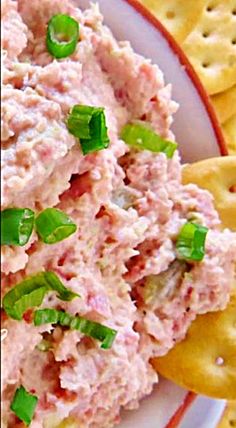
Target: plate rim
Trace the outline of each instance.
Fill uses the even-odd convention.
[[[165,428],[177,428],[178,426],[181,422],[187,411],[191,406],[197,397],[197,394],[191,391],[188,391],[182,403],[176,411],[172,416]]]

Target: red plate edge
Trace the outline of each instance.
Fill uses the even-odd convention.
[[[167,41],[170,47],[178,57],[181,64],[190,78],[197,90],[201,98],[207,112],[213,128],[222,157],[223,156],[228,155],[228,151],[221,127],[216,115],[215,111],[210,101],[207,93],[196,72],[182,49],[178,44],[173,37],[157,18],[145,7],[137,0],[124,0],[132,7],[144,18],[162,34]]]
[[[171,418],[165,428],[177,428],[179,424],[183,418],[186,412],[192,403],[196,398],[197,396],[196,394],[192,392],[188,392],[185,397],[183,402]]]

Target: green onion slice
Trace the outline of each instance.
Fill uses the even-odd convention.
[[[160,136],[147,124],[139,122],[133,122],[135,123],[130,123],[124,126],[121,133],[121,139],[127,144],[137,149],[142,150],[148,150],[152,152],[161,152],[165,153],[168,158],[172,158],[175,151],[177,147],[177,143],[165,140]]]
[[[70,301],[76,297],[80,297],[79,295],[66,288],[62,283],[59,278],[55,273],[50,271],[46,271],[27,278],[13,287],[3,298],[3,307],[8,316],[12,318],[17,320],[21,320],[26,310],[31,308],[40,306],[43,300],[45,295],[50,291],[55,290],[58,298],[64,301]]]
[[[76,231],[77,227],[75,223],[62,211],[55,208],[47,208],[38,215],[35,221],[36,226],[36,230],[38,234],[44,243],[49,244],[54,244],[68,237]]]
[[[75,105],[71,110],[68,117],[67,124],[68,129],[71,134],[80,139],[81,147],[84,155],[107,148],[109,143],[109,140],[107,132],[106,121],[104,112],[104,108],[100,107],[96,107],[81,105]]]
[[[79,36],[79,25],[77,21],[71,17],[65,14],[59,14],[52,17],[48,24],[46,39],[46,45],[49,52],[53,57],[58,58],[64,58],[74,53],[76,48]]]
[[[208,228],[192,222],[187,222],[181,229],[180,233],[177,239],[176,247],[178,251],[179,256],[184,259],[188,260],[201,261],[205,254],[205,243],[206,237],[208,230]]]
[[[10,208],[1,212],[1,245],[7,245],[24,246],[29,240],[32,233],[33,228],[34,224],[34,213],[32,210],[25,208]]]
[[[12,402],[10,406],[11,410],[15,413],[17,417],[27,425],[29,425],[31,422],[33,418],[35,411],[35,409],[37,405],[38,399],[36,396],[31,394],[27,392],[23,386],[20,386],[16,391]]]
[[[87,336],[91,337],[98,340],[102,342],[101,347],[104,349],[109,349],[112,345],[117,334],[117,331],[101,324],[93,321],[91,321],[79,316],[73,316],[66,312],[48,308],[46,309],[36,310],[34,314],[34,322],[35,326],[37,326],[48,323],[53,324],[57,324],[68,327],[71,329],[79,330],[79,331]]]

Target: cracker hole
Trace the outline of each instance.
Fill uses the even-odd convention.
[[[224,365],[224,359],[221,357],[217,357],[215,361],[216,365],[221,367],[222,366]]]
[[[166,16],[168,19],[174,19],[176,15],[175,12],[171,11],[167,11]]]
[[[236,426],[236,420],[235,419],[233,420],[229,420],[229,424],[231,428],[232,427],[235,428]]]
[[[234,45],[236,45],[236,38],[232,40],[231,43]]]
[[[202,34],[203,38],[208,38],[210,34],[209,32],[205,32]]]
[[[207,12],[212,12],[214,8],[212,7],[214,6],[208,6],[206,9]]]
[[[236,193],[236,184],[234,185],[233,185],[229,188],[229,192],[232,193]]]
[[[233,9],[232,11],[232,15],[236,16],[236,9]]]
[[[210,63],[208,62],[203,62],[202,65],[203,68],[208,68],[210,65]]]

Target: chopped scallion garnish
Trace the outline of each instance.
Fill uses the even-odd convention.
[[[101,347],[104,349],[109,349],[112,345],[117,334],[117,331],[101,324],[93,321],[91,321],[79,316],[73,316],[66,312],[61,311],[54,309],[47,308],[47,309],[36,310],[34,314],[34,324],[37,326],[48,323],[53,324],[57,324],[68,327],[71,329],[79,330],[79,331],[87,336],[91,337],[98,340],[102,342]]]
[[[168,158],[172,158],[177,146],[175,142],[165,140],[152,129],[151,127],[144,123],[138,122],[130,123],[124,126],[121,133],[121,137],[126,144],[131,146],[139,150],[148,150],[152,152],[161,152],[165,153]]]
[[[106,121],[104,112],[104,108],[80,105],[75,105],[71,110],[67,122],[67,126],[70,133],[76,137],[80,139],[81,147],[84,155],[107,148],[109,143],[109,140],[107,132]]]
[[[34,224],[34,213],[32,210],[25,208],[10,208],[1,212],[1,245],[5,245],[24,246],[29,240],[32,233],[33,228]]]
[[[176,246],[179,256],[184,259],[188,260],[201,261],[205,254],[205,243],[206,237],[208,230],[208,228],[192,222],[187,222],[181,229],[179,235],[177,239]]]
[[[25,390],[24,386],[20,386],[16,391],[12,402],[10,406],[11,410],[15,413],[17,417],[27,425],[29,425],[31,422],[33,418],[35,411],[36,405],[37,407],[38,398]]]
[[[52,56],[56,58],[64,58],[74,53],[76,48],[79,36],[79,25],[77,21],[71,17],[67,15],[63,14],[59,14],[52,17],[48,24],[46,40],[47,49]]]
[[[59,278],[55,273],[50,271],[46,271],[27,278],[13,287],[3,298],[3,307],[8,316],[12,318],[17,320],[21,320],[24,314],[27,310],[31,308],[40,306],[43,300],[46,293],[53,290],[57,292],[57,297],[64,301],[70,301],[76,297],[79,297],[79,295],[66,288],[62,283]]]
[[[38,234],[44,243],[49,244],[54,244],[68,237],[76,231],[77,227],[75,223],[62,211],[55,208],[47,208],[38,215],[35,221],[36,229]]]

